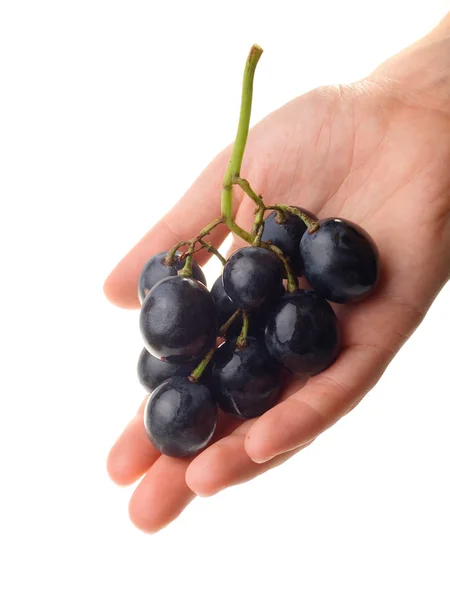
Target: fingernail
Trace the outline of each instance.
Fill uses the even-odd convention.
[[[216,492],[209,493],[203,492],[194,492],[196,495],[197,496],[201,498],[208,498],[214,495]]]
[[[253,462],[257,464],[262,464],[267,462],[273,459],[274,457],[275,456],[270,456],[265,458],[257,457],[259,458],[251,457],[250,457]]]

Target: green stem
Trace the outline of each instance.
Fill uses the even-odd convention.
[[[250,51],[245,67],[242,88],[241,106],[238,127],[234,145],[228,167],[224,176],[222,188],[221,205],[222,216],[225,223],[231,231],[249,243],[250,235],[237,225],[234,221],[232,207],[232,197],[233,179],[240,177],[240,172],[249,129],[252,102],[253,88],[253,84],[255,69],[263,51],[258,45],[253,45]]]
[[[246,342],[248,331],[249,323],[249,319],[248,312],[246,311],[242,311],[243,323],[241,331],[236,343],[237,347],[241,349],[241,348],[245,348],[247,345],[247,340]]]
[[[179,276],[188,278],[192,278],[192,274],[193,252],[193,246],[192,246],[186,257],[186,259],[184,267],[176,273]]]
[[[303,212],[300,209],[285,205],[276,204],[276,205],[266,207],[266,210],[275,210],[280,211],[287,214],[292,214],[298,216],[304,223],[308,229],[308,233],[313,233],[318,230],[320,226],[319,221],[312,219],[307,215]]]
[[[262,197],[255,192],[251,187],[247,180],[239,176],[236,176],[232,178],[232,183],[239,186],[257,205],[261,209],[265,209],[265,206]]]
[[[215,352],[215,348],[212,348],[206,355],[196,368],[194,370],[188,378],[192,383],[196,383],[200,378],[204,372],[207,366],[211,360]]]
[[[224,219],[223,217],[219,217],[213,221],[203,228],[200,232],[193,240],[198,241],[210,233],[214,228],[223,223],[224,223]]]
[[[231,232],[235,234],[245,241],[249,244],[253,244],[254,240],[254,236],[243,229],[242,229],[234,220],[228,223],[227,222],[227,226]]]
[[[255,213],[255,217],[254,222],[252,228],[252,234],[256,235],[259,239],[260,241],[264,228],[264,216],[265,208],[259,208]],[[258,245],[255,239],[254,245]]]
[[[219,333],[219,337],[226,337],[228,330],[231,325],[239,315],[241,313],[241,309],[237,309],[233,314],[222,326]]]
[[[199,234],[190,240],[178,242],[167,254],[164,263],[169,266],[173,264],[175,260],[176,253],[180,247],[185,246],[190,246],[189,250],[187,251],[188,255],[194,253],[196,243],[200,242],[202,238],[209,234],[216,227],[220,224],[224,223],[223,217],[219,217],[210,223],[201,230]],[[181,275],[190,277],[192,275]],[[186,264],[184,269],[186,269]]]
[[[168,266],[172,266],[175,261],[175,258],[176,254],[180,247],[181,247],[189,243],[185,241],[180,241],[182,242],[177,243],[167,254],[163,262]]]
[[[287,286],[288,292],[293,292],[298,290],[298,280],[294,275],[288,261],[281,250],[277,246],[269,244],[263,243],[261,245],[275,253],[278,257],[283,263],[285,270],[287,278]]]
[[[280,210],[276,210],[276,215],[275,220],[277,224],[281,224],[285,222],[287,217],[286,218],[286,213]]]
[[[254,225],[253,223],[252,234],[254,230],[256,234],[253,242],[253,246],[261,246],[261,240],[264,230],[264,219],[263,221],[264,212],[257,211],[255,218]]]
[[[225,265],[227,261],[226,260],[215,247],[208,243],[203,240],[200,240],[200,244],[210,253],[213,254],[221,261],[222,265]]]
[[[261,196],[254,191],[247,180],[239,176],[235,176],[232,181],[233,185],[237,185],[254,201],[258,208],[255,213],[255,218],[252,229],[252,235],[258,236],[254,239],[253,245],[259,245],[261,237],[263,232],[262,228],[263,228],[264,215],[266,208]]]

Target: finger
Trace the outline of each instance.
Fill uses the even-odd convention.
[[[245,482],[284,462],[300,449],[296,449],[289,453],[283,454],[264,464],[255,464],[245,451],[245,438],[247,432],[256,420],[252,420],[244,423],[230,435],[220,440],[204,451],[188,466],[186,473],[186,483],[193,492],[200,496],[210,496],[228,487]]]
[[[220,199],[221,183],[229,155],[229,150],[223,152],[208,166],[181,200],[141,239],[119,263],[107,278],[104,284],[104,293],[112,303],[125,308],[138,308],[140,304],[137,295],[137,284],[140,272],[146,261],[155,254],[169,249],[179,242],[193,237],[198,234],[201,229],[220,215]],[[207,239],[214,246],[220,245],[228,233],[226,227],[220,224]],[[211,256],[206,251],[202,251],[196,254],[196,260],[202,264]],[[236,195],[235,209],[238,204],[238,195]]]
[[[107,459],[107,470],[109,475],[114,482],[120,485],[128,485],[133,483],[139,479],[153,464],[158,458],[160,454],[151,443],[145,431],[143,416],[143,411],[147,400],[146,398],[140,407],[136,415],[130,422],[111,449]]]
[[[161,455],[155,448],[149,439],[144,426],[143,412],[147,402],[148,396],[140,406],[136,415],[130,422],[110,450],[107,460],[107,471],[112,480],[119,485],[130,485],[142,477],[152,466]],[[214,435],[213,441],[233,431],[237,426],[236,420],[232,419],[225,415],[221,415]]]
[[[137,487],[130,501],[129,512],[131,520],[138,529],[148,533],[154,533],[167,525],[176,518],[193,499],[196,494],[186,485],[186,470],[192,460],[191,458],[181,459],[161,455],[154,463]],[[230,434],[238,425],[237,421],[221,414],[213,440],[217,440],[222,436]]]
[[[188,485],[197,495],[209,496],[227,487],[245,482],[288,459],[292,454],[285,454],[283,459],[278,458],[271,462],[264,465],[256,465],[250,458],[245,450],[245,438],[248,431],[257,420],[251,419],[244,422],[232,420],[228,429],[223,431],[218,440],[196,457],[187,468],[186,479]],[[284,386],[283,394],[279,401],[291,396],[294,391],[298,391],[306,384],[307,378],[293,377]]]
[[[392,358],[418,323],[419,316],[415,308],[386,301],[382,298],[373,298],[364,304],[341,310],[341,315],[345,317],[342,330],[343,348],[336,362],[324,372],[311,378],[302,390],[294,394],[283,403],[275,407],[262,416],[248,432],[245,442],[246,451],[254,462],[263,463],[282,453],[289,451],[312,440],[354,407],[379,379]]]
[[[195,494],[188,487],[185,480],[186,469],[190,459],[181,459],[164,456],[160,456],[138,485],[130,500],[129,507],[130,519],[137,528],[147,533],[155,533],[173,521],[194,498]]]
[[[276,461],[266,466],[255,465],[245,451],[244,443],[246,434],[257,419],[250,419],[244,422],[232,420],[227,430],[222,431],[222,435],[218,436],[217,440],[193,460],[187,469],[186,480],[188,485],[197,495],[209,496],[225,488],[248,480],[262,473],[279,462]],[[305,377],[292,380],[285,388],[284,395],[289,396],[296,390],[301,389],[306,383]]]
[[[372,376],[372,366],[368,368],[367,361],[372,362],[374,357],[369,351],[359,346],[343,351],[335,364],[324,373],[310,379],[303,389],[264,415],[260,419],[248,433],[245,442],[245,450],[254,462],[263,463],[282,453],[287,452],[308,442],[315,438],[347,412],[347,407],[356,400],[356,395],[362,395],[369,387]]]

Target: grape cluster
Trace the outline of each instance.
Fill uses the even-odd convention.
[[[260,416],[277,402],[287,375],[313,376],[329,367],[338,356],[340,345],[338,320],[329,302],[348,303],[363,300],[374,288],[378,280],[379,262],[376,246],[366,232],[356,225],[343,219],[331,218],[320,220],[306,210],[286,205],[267,206],[239,174],[249,127],[254,71],[263,49],[255,45],[251,50],[245,66],[240,116],[236,139],[222,185],[221,216],[203,228],[197,236],[151,258],[145,265],[139,278],[138,293],[141,302],[140,327],[145,347],[139,358],[138,373],[141,383],[151,393],[144,411],[144,422],[149,438],[160,452],[173,457],[192,456],[209,443],[215,431],[219,409],[235,418],[246,419]],[[239,186],[256,205],[255,218],[251,232],[244,231],[234,220],[232,206],[232,186]],[[249,244],[233,253],[227,260],[205,239],[217,225],[222,225]],[[223,271],[209,292],[202,269],[194,260],[194,254],[202,247],[216,255],[223,263]],[[311,290],[299,289],[298,280],[303,275]]]
[[[192,260],[189,273],[185,273],[187,257],[180,253],[163,252],[151,258],[143,268],[138,284],[141,300],[140,327],[145,346],[138,361],[138,375],[143,386],[151,393],[144,412],[144,423],[151,442],[164,454],[180,457],[194,454],[206,446],[212,438],[217,423],[218,409],[236,418],[245,419],[259,416],[276,404],[287,375],[312,376],[328,368],[338,356],[340,345],[338,319],[328,301],[346,303],[361,300],[373,290],[378,278],[378,254],[374,243],[360,227],[343,219],[328,219],[317,221],[313,215],[305,212],[314,224],[311,232],[298,214],[289,213],[285,219],[282,211],[275,211],[263,222],[272,237],[263,236],[270,246],[275,239],[284,259],[266,247],[248,246],[237,251],[225,262],[222,274],[208,292],[201,267]],[[303,273],[312,290],[286,290],[285,286],[288,265],[296,265],[295,274]]]

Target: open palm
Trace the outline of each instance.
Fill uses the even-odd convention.
[[[443,113],[412,104],[406,105],[370,79],[348,87],[322,88],[298,98],[267,117],[251,131],[241,173],[268,204],[282,203],[304,207],[321,217],[339,216],[360,224],[374,239],[380,251],[381,279],[375,295],[358,305],[334,307],[340,319],[343,343],[339,358],[328,370],[305,381],[295,380],[286,388],[280,403],[261,417],[243,423],[223,418],[215,442],[193,459],[178,459],[159,455],[145,435],[141,409],[113,447],[108,458],[108,472],[118,484],[131,484],[144,475],[130,501],[130,517],[138,528],[154,532],[174,519],[196,495],[211,495],[224,488],[249,479],[282,462],[310,442],[341,417],[350,411],[377,381],[392,358],[420,322],[435,297],[450,275],[450,119]],[[114,303],[127,308],[138,308],[137,281],[141,268],[149,257],[197,234],[202,227],[220,214],[220,184],[231,151],[227,150],[216,158],[172,211],[145,236],[120,263],[105,282],[105,294]],[[253,219],[254,203],[235,189],[235,220],[248,230]],[[210,236],[216,246],[223,240],[228,231],[220,226]],[[194,201],[196,211],[188,211]]]

